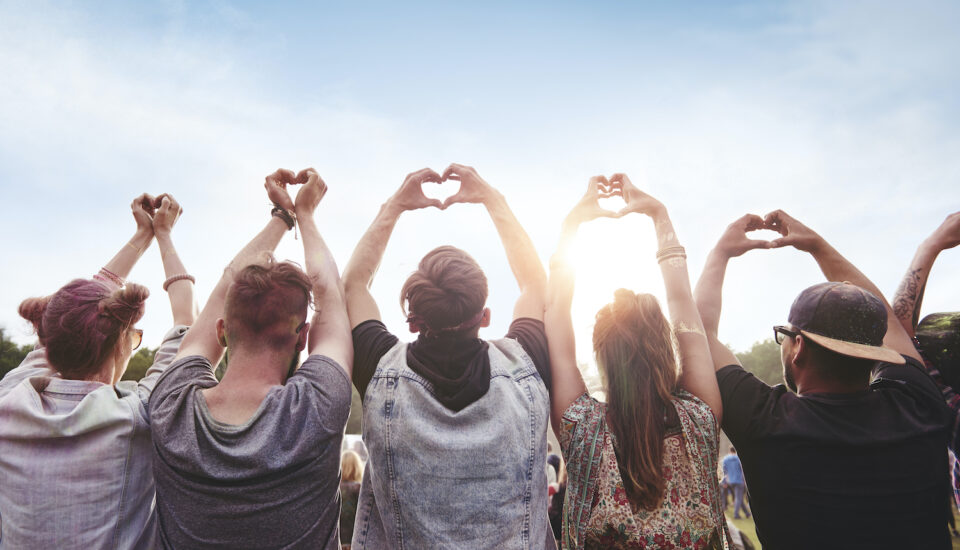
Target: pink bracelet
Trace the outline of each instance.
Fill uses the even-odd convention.
[[[188,280],[193,283],[195,283],[195,278],[194,276],[184,273],[182,274],[174,275],[166,279],[163,285],[163,290],[167,291],[169,286],[173,283],[182,280]]]
[[[104,267],[100,269],[98,274],[93,277],[98,278],[105,279],[121,287],[124,285],[124,280],[120,277]]]

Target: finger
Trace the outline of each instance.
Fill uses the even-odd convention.
[[[451,163],[444,171],[442,175],[442,179],[444,180],[451,179],[451,178],[455,173],[455,165]]]
[[[315,169],[311,167],[299,171],[296,175],[293,183],[302,184],[309,183],[311,175],[319,177]]]
[[[425,169],[425,173],[423,177],[423,181],[438,183],[442,183],[443,180],[440,174],[433,170],[428,168],[429,169]]]
[[[444,180],[461,181],[461,176],[457,175],[453,174],[455,175],[446,176],[448,177],[443,178]]]
[[[746,231],[751,231],[765,228],[764,227],[764,219],[757,215],[748,213],[743,216],[738,220],[738,224],[742,225]]]
[[[793,240],[788,237],[784,237],[782,238],[773,240],[768,244],[769,248],[780,248],[790,246],[793,244]]]
[[[442,210],[445,208],[445,204],[439,200],[438,199],[434,199],[429,202],[428,206],[429,206],[435,207]]]
[[[751,239],[748,239],[747,242],[749,246],[748,250],[763,248],[772,248],[772,241]]]
[[[454,204],[460,201],[460,194],[458,193],[452,196],[451,196],[444,200],[442,204],[441,209],[445,209]]]
[[[625,173],[614,173],[610,178],[610,182],[615,182],[621,185],[625,182],[630,182]]]
[[[292,184],[298,184],[296,172],[295,174],[292,170],[286,169],[279,169],[279,180],[283,185]]]

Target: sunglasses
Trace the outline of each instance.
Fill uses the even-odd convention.
[[[798,332],[792,331],[788,329],[782,325],[778,325],[773,327],[774,335],[775,342],[780,346],[784,340],[784,336],[788,336],[794,338],[801,334]]]
[[[131,338],[131,350],[135,350],[141,345],[143,338],[143,330],[136,328],[130,328]]]

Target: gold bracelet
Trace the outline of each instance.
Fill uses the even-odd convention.
[[[139,247],[138,247],[131,242],[128,241],[126,244],[135,250],[138,254],[142,253],[142,249]]]

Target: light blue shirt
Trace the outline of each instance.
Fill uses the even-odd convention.
[[[734,454],[729,454],[722,459],[722,466],[726,479],[729,484],[744,484],[744,480],[742,468],[740,460],[738,456]]]

